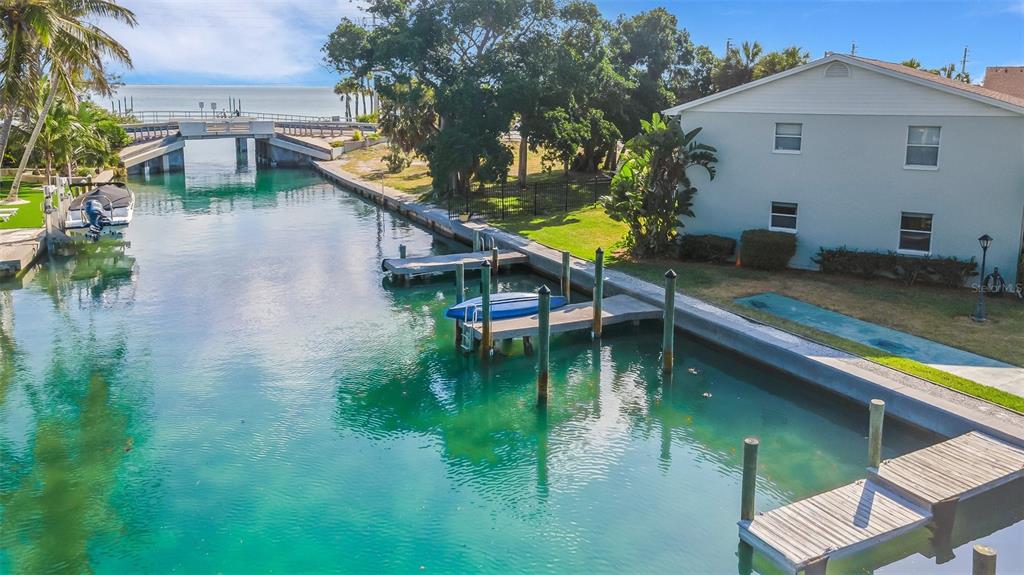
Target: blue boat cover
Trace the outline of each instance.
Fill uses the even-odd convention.
[[[500,319],[527,316],[537,313],[539,305],[537,294],[532,292],[504,292],[491,295],[491,319]],[[453,319],[473,320],[474,308],[479,308],[482,303],[482,297],[476,297],[450,307],[446,312],[446,317]],[[564,306],[568,303],[565,296],[551,296],[551,310]]]

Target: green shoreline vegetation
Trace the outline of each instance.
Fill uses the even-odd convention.
[[[931,367],[921,363],[734,303],[736,298],[771,291],[799,299],[824,308],[1016,365],[1024,367],[1024,307],[1007,299],[989,301],[991,321],[981,327],[966,317],[973,304],[973,292],[930,286],[908,286],[883,280],[864,280],[799,270],[768,272],[720,264],[707,264],[660,258],[636,260],[621,248],[627,225],[612,220],[601,206],[590,206],[575,211],[542,216],[490,221],[493,225],[586,260],[592,260],[597,246],[606,248],[608,267],[660,285],[665,269],[672,268],[679,272],[678,291],[748,318],[1022,413],[1024,413],[1024,398]],[[380,158],[384,151],[383,147],[364,149],[342,157],[342,167],[354,174],[405,191],[427,196],[431,185],[427,166],[422,161],[390,175]],[[543,170],[539,153],[532,153],[529,160],[529,182],[552,176]]]

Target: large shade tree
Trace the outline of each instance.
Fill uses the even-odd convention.
[[[23,175],[41,131],[58,95],[68,101],[77,101],[78,87],[86,83],[93,90],[102,94],[110,94],[110,83],[104,66],[111,61],[130,66],[131,62],[128,50],[96,24],[95,20],[110,19],[132,26],[137,23],[133,12],[110,0],[38,0],[42,9],[35,23],[37,46],[33,52],[39,59],[39,68],[45,71],[47,79],[46,96],[42,107],[33,119],[34,127],[26,143],[8,198],[16,199]]]

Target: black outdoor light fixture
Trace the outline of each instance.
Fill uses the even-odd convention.
[[[975,310],[972,319],[977,322],[986,322],[986,313],[984,296],[985,294],[985,279],[987,252],[992,243],[993,238],[987,234],[983,234],[978,240],[983,252],[982,258],[981,273],[978,291],[979,295]]]

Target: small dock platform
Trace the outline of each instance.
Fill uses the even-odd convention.
[[[0,230],[0,277],[13,277],[26,270],[39,255],[43,248],[43,239],[45,234],[43,228],[33,228],[31,229],[18,229]]]
[[[616,295],[602,299],[602,324],[606,326],[620,323],[662,318],[662,310],[655,306],[647,304],[627,295]],[[550,311],[550,333],[557,333],[593,328],[593,302],[582,302],[565,306]],[[493,320],[491,324],[491,335],[494,341],[520,337],[528,337],[536,335],[539,330],[539,316],[535,314],[530,316]],[[482,338],[482,322],[476,322],[468,324],[474,333],[474,337],[478,340]]]
[[[869,468],[866,479],[758,515],[749,521],[740,521],[740,538],[793,573],[824,573],[828,558],[857,552],[897,537],[914,529],[937,521],[940,515],[946,516],[950,530],[953,517],[947,510],[957,502],[1024,476],[1024,450],[977,432],[972,432],[882,463],[877,470]]]
[[[382,269],[398,276],[410,276],[451,272],[455,271],[457,263],[462,263],[467,270],[480,268],[485,261],[491,261],[492,255],[491,251],[482,251],[434,256],[401,258],[390,258],[382,260]],[[498,268],[528,263],[528,256],[519,252],[509,251],[501,251],[498,255]]]

